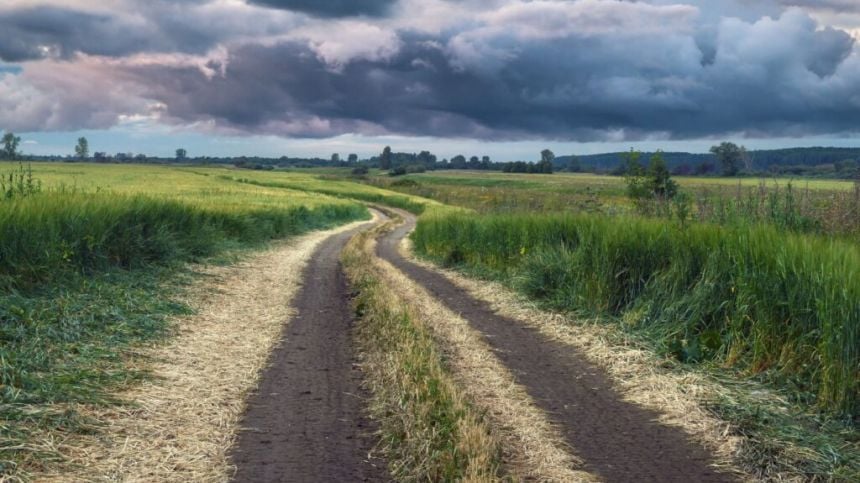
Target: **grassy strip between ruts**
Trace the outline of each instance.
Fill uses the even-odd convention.
[[[382,443],[392,477],[399,481],[494,481],[499,479],[499,445],[481,416],[467,402],[444,367],[441,355],[435,346],[433,337],[408,304],[382,283],[382,277],[373,263],[372,240],[390,224],[379,229],[358,235],[349,244],[343,254],[344,267],[356,296],[354,304],[358,318],[357,338],[368,386],[372,394],[371,415],[381,422]]]
[[[135,353],[135,346],[170,334],[169,316],[187,312],[186,306],[172,301],[189,275],[183,263],[225,253],[230,248],[246,247],[368,216],[365,208],[333,200],[332,206],[321,204],[314,208],[268,209],[243,211],[204,209],[192,204],[139,196],[51,192],[0,202],[0,374],[0,480],[26,477],[28,469],[45,465],[58,455],[56,446],[67,434],[97,430],[98,421],[86,421],[73,409],[76,404],[116,404],[109,394],[146,376],[125,364]]]

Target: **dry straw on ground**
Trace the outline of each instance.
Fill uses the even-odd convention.
[[[737,474],[742,473],[735,461],[739,451],[741,438],[733,435],[729,424],[720,420],[702,406],[701,402],[712,398],[719,389],[702,375],[690,372],[673,372],[662,368],[660,360],[652,353],[637,347],[616,342],[618,338],[610,335],[611,328],[587,322],[573,322],[560,314],[540,310],[534,303],[498,283],[471,279],[451,270],[445,270],[413,256],[409,240],[405,239],[401,247],[402,253],[415,263],[443,274],[452,282],[477,299],[487,302],[500,315],[518,320],[549,337],[572,347],[606,370],[625,400],[660,413],[660,422],[680,428],[701,444],[713,452],[717,466]]]
[[[374,238],[392,227],[392,222],[367,232],[358,235],[347,245],[342,258],[347,276],[360,293],[354,302],[361,315],[357,323],[355,334],[366,385],[372,395],[368,402],[370,413],[380,422],[380,446],[387,459],[392,477],[402,481],[433,481],[455,479],[462,482],[483,483],[498,481],[500,445],[479,411],[470,405],[460,388],[443,365],[435,340],[413,305],[406,302],[402,294],[384,281],[373,254]]]
[[[254,388],[271,352],[279,342],[285,323],[295,314],[289,303],[300,286],[302,270],[318,244],[332,234],[346,231],[360,224],[356,223],[333,230],[309,234],[275,246],[231,266],[202,268],[206,278],[193,286],[186,297],[196,314],[177,320],[178,334],[164,345],[143,349],[153,378],[118,396],[130,404],[109,408],[81,408],[86,415],[106,424],[105,429],[92,436],[66,441],[61,448],[67,460],[61,471],[35,476],[38,481],[211,482],[228,480],[232,472],[227,453],[233,442],[247,396]]]
[[[504,469],[517,480],[570,482],[581,481],[597,481],[596,477],[580,470],[582,463],[573,455],[561,436],[553,427],[542,411],[536,406],[523,388],[515,382],[514,376],[496,356],[477,331],[465,320],[448,309],[425,290],[386,261],[376,259],[386,285],[410,302],[426,326],[430,327],[446,356],[446,360],[458,385],[475,406],[485,411],[494,432],[501,439],[504,456]]]

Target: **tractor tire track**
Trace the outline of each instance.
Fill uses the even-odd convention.
[[[286,326],[282,343],[271,356],[256,393],[249,399],[238,439],[231,452],[231,458],[237,469],[232,481],[241,482],[368,481],[387,481],[386,465],[373,456],[375,426],[367,416],[364,407],[365,395],[361,385],[362,376],[356,362],[352,341],[353,315],[350,306],[350,295],[339,259],[342,250],[353,234],[372,225],[366,224],[354,230],[332,236],[320,245],[303,273],[304,284],[293,303],[299,314]]]
[[[568,346],[547,337],[515,320],[497,315],[487,303],[474,299],[439,273],[426,269],[405,259],[399,251],[400,243],[416,225],[414,216],[398,211],[406,220],[404,224],[378,241],[377,254],[426,289],[451,310],[458,313],[480,332],[499,358],[514,374],[517,381],[556,425],[576,455],[584,461],[586,470],[610,482],[646,481],[663,482],[718,482],[735,481],[735,477],[714,469],[712,456],[679,429],[659,424],[657,413],[624,401],[605,372]]]

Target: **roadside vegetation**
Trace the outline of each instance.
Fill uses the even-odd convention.
[[[453,214],[423,218],[413,237],[417,250],[449,265],[463,265],[497,277],[514,280],[522,291],[559,309],[601,313],[624,319],[625,323],[651,335],[661,348],[688,362],[712,360],[791,385],[801,400],[818,404],[822,409],[845,415],[856,414],[860,400],[857,371],[860,360],[860,282],[856,268],[860,263],[860,254],[853,244],[784,233],[772,227],[727,228],[707,224],[686,226],[668,224],[658,220],[627,218],[612,219],[588,215],[500,215],[480,217]]]
[[[186,262],[206,260],[275,239],[368,216],[360,202],[393,206],[421,215],[413,240],[417,255],[503,283],[552,310],[593,317],[684,370],[704,371],[730,389],[703,403],[744,437],[743,467],[757,476],[790,474],[810,479],[851,481],[860,477],[860,438],[857,431],[860,387],[860,181],[672,177],[663,152],[645,156],[627,152],[625,176],[480,172],[391,173],[350,168],[319,171],[237,170],[205,166],[166,167],[131,165],[45,164],[18,166],[0,177],[0,339],[0,477],[23,474],[35,465],[50,464],[64,435],[98,430],[98,422],[86,420],[74,408],[79,404],[116,404],[108,395],[147,376],[125,364],[139,344],[171,334],[170,316],[189,311],[172,297],[191,276]],[[367,250],[373,234],[354,239],[343,259],[356,294],[360,338],[392,476],[404,480],[450,479],[491,480],[499,477],[499,447],[483,420],[458,391],[419,316],[383,284]]]
[[[47,175],[41,179],[39,166],[2,174],[3,198],[0,202],[0,392],[0,479],[20,478],[60,457],[57,446],[74,433],[97,431],[102,422],[86,420],[77,409],[80,405],[116,405],[112,394],[147,375],[128,363],[138,345],[171,334],[170,316],[187,313],[188,308],[174,300],[192,275],[186,262],[198,262],[280,238],[367,217],[367,210],[357,203],[281,189],[271,193],[252,187],[236,190],[200,176],[163,168],[124,168],[115,171],[76,166],[84,178],[110,180],[113,174],[117,183],[85,188],[68,183],[69,177]]]
[[[679,365],[708,372],[721,382],[720,396],[703,403],[744,436],[744,450],[737,456],[746,470],[761,477],[786,474],[815,479],[853,480],[860,476],[860,439],[856,428],[860,404],[860,277],[860,250],[857,245],[860,186],[828,199],[812,217],[792,189],[760,187],[733,199],[708,198],[695,208],[690,189],[672,179],[659,152],[646,165],[631,151],[621,210],[577,209],[499,213],[491,208],[481,217],[435,209],[422,216],[412,237],[417,253],[436,262],[504,283],[550,310],[601,320]],[[520,186],[506,189],[542,196],[525,178]]]
[[[481,414],[470,406],[447,370],[431,333],[411,306],[383,282],[383,277],[374,262],[371,243],[379,233],[378,229],[358,235],[350,242],[343,255],[344,266],[352,287],[357,294],[353,302],[358,319],[357,336],[367,384],[372,394],[370,409],[373,415],[381,424],[381,443],[392,477],[398,481],[499,481],[499,443],[491,433]]]

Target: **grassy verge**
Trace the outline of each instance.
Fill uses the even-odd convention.
[[[170,334],[169,316],[188,312],[186,307],[173,301],[191,275],[184,264],[225,253],[230,249],[250,247],[269,241],[366,217],[366,208],[337,202],[325,206],[234,210],[133,195],[67,193],[52,191],[0,201],[0,479],[25,478],[27,473],[60,458],[56,446],[75,433],[97,430],[99,422],[84,420],[75,410],[76,405],[116,404],[109,394],[147,376],[128,363],[138,345]]]
[[[741,431],[748,443],[743,465],[757,474],[789,473],[814,478],[856,478],[860,473],[860,447],[856,425],[860,360],[857,343],[860,339],[860,253],[853,244],[778,232],[772,228],[731,228],[708,225],[678,226],[656,220],[611,218],[583,215],[508,215],[477,218],[458,214],[424,216],[414,235],[415,251],[436,261],[506,283],[550,308],[566,312],[597,314],[660,353],[670,355],[682,365],[694,365],[726,378],[726,385],[736,388],[708,402],[710,408]],[[756,394],[762,382],[772,389],[767,397]]]
[[[361,234],[351,241],[343,256],[344,266],[351,284],[357,293],[354,303],[359,319],[357,335],[366,373],[367,383],[372,393],[371,410],[375,419],[381,421],[382,443],[392,477],[399,481],[493,481],[498,479],[498,445],[481,417],[464,399],[444,367],[441,355],[436,349],[433,337],[412,308],[381,282],[382,278],[374,264],[370,244],[375,232]]]

